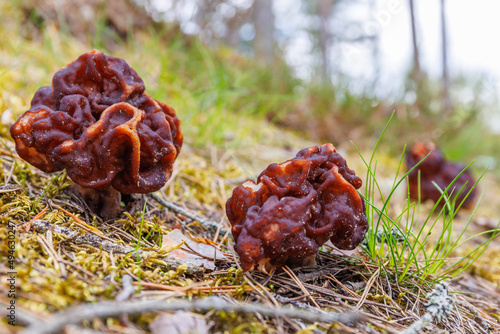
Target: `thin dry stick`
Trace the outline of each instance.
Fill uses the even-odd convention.
[[[50,230],[47,230],[45,238],[40,235],[36,236],[38,241],[42,246],[52,258],[55,270],[59,272],[62,277],[67,277],[67,273],[64,264],[60,263],[61,258],[57,253],[54,248],[52,233]]]
[[[12,178],[14,171],[15,165],[16,164],[12,163],[8,176],[4,182],[5,185],[7,185],[11,182],[10,181]],[[20,187],[19,189],[21,189]]]
[[[134,288],[133,283],[131,276],[125,274],[122,278],[122,284],[123,288],[114,299],[119,302],[124,301],[128,299],[134,294],[136,289]]]
[[[2,149],[0,149],[0,154],[6,155],[11,157],[15,159],[22,159],[16,154],[14,154],[6,150]]]
[[[230,241],[227,245],[227,247],[230,251],[233,259],[236,265],[239,270],[242,270],[241,266],[236,255],[236,252],[231,242]]]
[[[15,230],[22,229],[20,228],[25,228],[26,232],[29,232],[30,228],[31,230],[31,225],[34,221],[39,219],[44,216],[47,211],[49,206],[47,205],[45,208],[28,222],[22,225],[16,227]]]
[[[356,298],[359,299],[359,295],[355,293],[340,282],[336,277],[331,274],[327,274],[329,275],[325,276],[331,279],[345,290],[351,295]]]
[[[85,222],[75,215],[61,207],[53,203],[52,202],[52,206],[63,212],[75,220],[75,224],[84,229],[88,231],[97,235],[101,236],[103,235],[102,231],[99,230],[85,223]]]
[[[97,279],[97,275],[91,272],[72,262],[63,259],[59,261],[59,262],[72,267],[93,279]],[[113,266],[114,266],[113,262],[112,265]],[[114,272],[113,270],[112,274]],[[110,280],[111,282],[111,279]]]
[[[217,240],[220,234],[220,232],[222,228],[222,224],[224,220],[224,218],[221,218],[220,222],[219,223],[218,227],[214,235],[213,240],[215,242],[217,242]]]
[[[109,255],[110,261],[113,268],[110,274],[109,279],[110,282],[114,282],[115,277],[116,273],[116,264],[113,252],[113,250],[110,250]]]
[[[59,264],[60,264],[61,273],[62,277],[68,277],[67,273],[66,266],[62,261],[63,260],[62,255],[62,247],[58,247],[56,254],[57,254]],[[54,247],[53,236],[51,231],[50,233],[50,239],[52,242],[51,248],[55,250]],[[46,233],[49,234],[49,232]]]
[[[370,278],[366,285],[365,290],[362,295],[360,300],[359,301],[356,306],[356,309],[360,309],[367,297],[370,289],[374,282],[376,280],[380,273],[382,266],[377,269],[377,270]],[[388,260],[387,262],[383,264],[383,268],[384,267],[390,262]]]
[[[296,318],[311,322],[333,323],[336,322],[350,324],[361,321],[364,316],[358,312],[334,313],[319,313],[311,312],[290,307],[272,308],[259,304],[232,304],[224,301],[220,298],[214,297],[209,297],[202,299],[187,300],[173,299],[168,301],[160,300],[155,300],[116,302],[103,302],[76,306],[55,314],[45,321],[36,321],[19,333],[22,334],[46,334],[60,332],[65,326],[70,325],[78,324],[85,320],[90,320],[96,318],[105,318],[118,316],[124,314],[135,314],[148,312],[186,310],[187,311],[196,309],[205,312],[213,310],[217,311],[251,313],[256,313],[263,316]]]
[[[16,304],[16,326],[23,325],[23,324],[28,325],[35,323],[44,321],[43,316],[38,314],[34,313],[28,309],[23,308],[19,305]],[[9,312],[8,307],[11,305],[9,300],[0,300],[0,316],[5,319]],[[5,326],[7,325],[2,325]]]
[[[284,270],[292,279],[306,295],[318,309],[322,309],[321,308],[314,299],[310,293],[298,279],[291,269],[287,266],[284,266],[283,268]]]
[[[267,298],[271,303],[275,307],[280,307],[279,303],[273,295],[273,294],[268,291],[269,289],[255,280],[248,271],[244,277],[245,281],[259,293],[263,298]],[[294,327],[297,332],[301,329],[289,319],[285,319],[289,324],[290,326]],[[282,318],[278,319],[278,328],[282,327]],[[270,275],[272,276],[276,268],[277,267],[274,267]],[[256,288],[259,286],[260,290]]]

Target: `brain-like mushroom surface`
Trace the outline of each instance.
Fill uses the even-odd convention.
[[[121,194],[146,193],[160,189],[171,176],[173,163],[180,151],[183,139],[180,123],[173,108],[146,95],[144,83],[137,73],[122,59],[104,55],[101,51],[95,50],[82,55],[72,63],[57,72],[52,79],[52,86],[41,87],[35,94],[31,102],[31,108],[14,123],[10,130],[20,157],[45,172],[53,172],[66,169],[68,176],[80,186],[72,188],[80,193],[90,208],[104,218],[114,218],[118,212]]]
[[[441,197],[441,192],[433,183],[437,184],[441,190],[444,190],[453,182],[447,192],[448,195],[452,197],[456,196],[456,203],[459,204],[465,199],[462,208],[469,208],[475,203],[476,188],[472,189],[475,183],[473,178],[469,169],[464,170],[466,166],[462,164],[446,161],[440,149],[433,142],[416,142],[411,148],[406,160],[408,171],[422,161],[418,166],[409,173],[408,178],[408,185],[410,197],[415,200],[439,202],[437,206],[442,207],[445,201]],[[453,181],[462,171],[463,172],[457,180]],[[471,191],[468,197],[469,190]]]
[[[16,149],[20,157],[47,173],[66,169],[69,177],[82,187],[105,190],[111,187],[124,194],[146,193],[158,190],[164,185],[171,175],[173,163],[180,151],[183,139],[179,121],[174,110],[167,105],[154,99],[145,93],[145,86],[141,78],[124,60],[106,55],[96,49],[82,55],[76,60],[53,75],[52,86],[41,87],[35,94],[31,102],[31,109],[21,116],[11,128],[11,134],[16,144]]]
[[[319,247],[329,240],[340,249],[354,249],[364,238],[368,227],[364,200],[356,191],[363,183],[347,165],[345,160],[336,150],[332,143],[303,149],[292,159],[282,163],[269,165],[259,176],[256,183],[250,180],[235,188],[231,197],[226,204],[226,212],[232,227],[232,233],[236,243],[235,249],[239,255],[242,268],[247,271],[256,268],[264,270],[275,265],[307,265],[312,264]]]

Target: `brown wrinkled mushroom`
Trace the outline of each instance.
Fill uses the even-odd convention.
[[[141,78],[124,60],[105,55],[100,51],[94,50],[82,55],[76,60],[57,72],[53,77],[52,86],[41,87],[35,94],[31,102],[31,109],[22,115],[10,129],[19,156],[44,172],[53,172],[66,169],[68,176],[79,185],[81,195],[95,212],[105,219],[117,216],[120,200],[120,194],[147,193],[159,190],[171,176],[173,163],[180,151],[183,140],[180,122],[172,108],[144,93],[145,87]]]
[[[232,232],[243,270],[248,271],[255,267],[264,271],[276,265],[311,265],[315,263],[315,257],[319,247],[329,240],[340,249],[353,249],[364,239],[368,226],[364,201],[355,189],[361,188],[362,182],[347,165],[345,160],[336,150],[332,143],[303,149],[292,159],[282,163],[269,165],[259,176],[256,183],[250,180],[235,188],[231,197],[226,204],[226,213],[232,225]]]
[[[409,184],[408,182],[410,198],[417,200],[419,199],[419,173],[420,175],[420,200],[423,202],[427,200],[431,200],[436,203],[441,196],[441,192],[433,183],[433,181],[443,190],[463,171],[466,166],[462,164],[450,162],[445,160],[441,151],[433,142],[417,142],[411,148],[406,160],[408,171],[412,168],[420,161],[425,158],[408,176]],[[462,202],[475,183],[470,171],[466,169],[448,190],[447,194],[452,197],[457,196],[457,205]],[[462,208],[470,208],[475,202],[476,189],[473,189],[469,196],[466,198]],[[440,207],[444,206],[444,201],[442,198],[438,205]],[[460,191],[463,186],[464,188]]]

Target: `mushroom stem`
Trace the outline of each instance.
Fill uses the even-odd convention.
[[[91,188],[87,188],[76,184],[75,183],[73,188],[75,192],[80,194],[88,206],[94,213],[98,215],[105,220],[116,218],[119,212],[120,205],[121,199],[121,193],[111,186],[104,190],[99,190]]]

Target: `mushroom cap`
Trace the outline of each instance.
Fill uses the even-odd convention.
[[[232,232],[243,270],[247,270],[270,263],[275,266],[287,263],[297,263],[298,259],[307,259],[316,254],[320,246],[329,240],[337,247],[343,249],[353,249],[364,239],[368,226],[363,198],[356,191],[363,183],[348,166],[344,158],[338,154],[332,144],[311,147],[301,150],[295,158],[279,164],[270,164],[258,177],[257,182],[247,181],[234,189],[232,196],[226,203],[226,213],[232,225]]]
[[[66,169],[69,177],[81,186],[89,188],[106,189],[110,186],[123,193],[146,193],[158,190],[164,185],[171,175],[173,163],[180,151],[183,139],[180,123],[173,108],[152,98],[144,93],[145,87],[143,81],[133,69],[122,59],[104,55],[101,51],[94,50],[82,55],[76,60],[56,73],[53,78],[52,86],[41,87],[35,94],[31,102],[31,109],[24,113],[10,129],[12,138],[15,140],[17,153],[25,160],[45,172],[52,172]]]
[[[409,170],[415,166],[420,161],[425,158],[416,168],[409,173],[408,178],[408,186],[411,199],[424,201],[429,200],[434,202],[438,202],[442,192],[433,184],[436,184],[443,190],[448,187],[459,174],[463,172],[450,188],[447,193],[453,197],[458,195],[456,203],[460,203],[464,200],[463,208],[469,208],[475,201],[476,189],[472,188],[475,182],[469,169],[463,171],[466,166],[462,164],[446,161],[441,151],[434,142],[417,142],[412,145],[406,158],[407,168]],[[444,199],[437,204],[440,208],[444,205]],[[466,194],[472,189],[471,194],[465,199]],[[462,187],[464,187],[462,191],[458,193]]]

